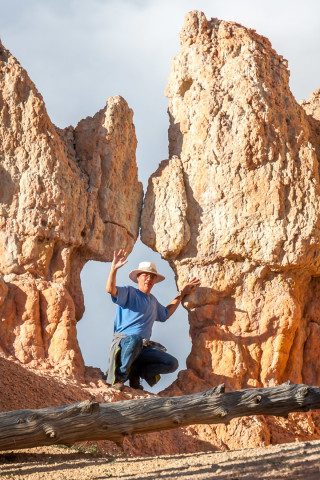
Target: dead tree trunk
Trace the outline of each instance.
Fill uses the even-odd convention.
[[[232,418],[254,415],[271,415],[287,417],[289,412],[300,412],[320,408],[320,387],[293,384],[289,382],[276,387],[244,390],[224,393],[223,384],[208,391],[179,397],[152,397],[104,404],[92,403],[88,401],[66,406],[33,410],[23,410],[0,413],[0,450],[27,448],[44,445],[59,444],[71,445],[78,441],[108,439],[120,444],[125,436],[138,433],[145,433],[175,428],[192,424],[227,424]]]

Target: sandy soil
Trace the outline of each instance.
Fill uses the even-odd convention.
[[[46,447],[12,452],[0,453],[0,474],[2,480],[99,480],[111,478],[126,480],[138,479],[142,480],[157,479],[190,479],[194,480],[211,478],[232,480],[243,479],[289,479],[320,480],[320,441],[287,444],[260,448],[225,452],[208,453],[204,452],[190,454],[170,456],[136,457],[127,457],[120,454],[113,456],[107,456],[98,452],[96,443],[86,448],[80,446],[76,448],[66,449],[59,447]]]

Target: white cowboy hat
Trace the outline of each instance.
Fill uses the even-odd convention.
[[[129,273],[129,277],[133,282],[137,283],[137,277],[139,273],[151,273],[157,276],[155,284],[156,283],[158,283],[164,280],[165,278],[164,276],[160,275],[157,271],[155,263],[151,262],[143,262],[139,263],[138,269],[134,270]]]

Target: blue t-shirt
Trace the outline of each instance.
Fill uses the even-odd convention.
[[[123,287],[117,287],[117,298],[112,297],[112,301],[118,305],[116,313],[114,328],[114,332],[120,332],[126,335],[136,334],[144,338],[150,339],[154,321],[159,321],[163,322],[167,320],[169,312],[167,308],[160,304],[152,294],[147,295],[138,289],[131,286],[125,286]]]

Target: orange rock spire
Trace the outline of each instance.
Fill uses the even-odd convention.
[[[174,58],[166,92],[169,99],[169,160],[164,161],[150,179],[142,217],[142,240],[168,260],[175,272],[179,289],[190,275],[201,279],[201,288],[186,300],[189,316],[192,350],[187,360],[188,371],[180,372],[178,380],[167,393],[184,393],[196,391],[224,382],[229,389],[275,385],[288,380],[320,385],[319,335],[320,287],[320,241],[319,118],[308,116],[290,92],[287,62],[272,49],[269,40],[238,24],[212,19],[208,21],[203,13],[195,11],[187,14],[181,34],[181,52]],[[244,445],[257,444],[270,436],[265,421],[251,426],[251,440],[244,441]],[[314,95],[304,106],[309,115],[319,111],[319,95]],[[236,441],[227,429],[223,441],[232,448],[241,446],[243,435],[238,436]]]
[[[124,99],[118,96],[109,99],[105,108],[93,116],[81,121],[76,128],[57,129],[50,121],[43,100],[25,71],[10,53],[0,45],[0,241],[0,350],[7,356],[13,356],[25,364],[53,367],[68,375],[81,375],[85,367],[76,337],[76,321],[80,319],[84,309],[80,278],[80,273],[84,263],[90,259],[111,261],[113,249],[120,245],[131,251],[137,237],[142,194],[142,187],[137,178],[135,129],[131,119],[133,114]]]

